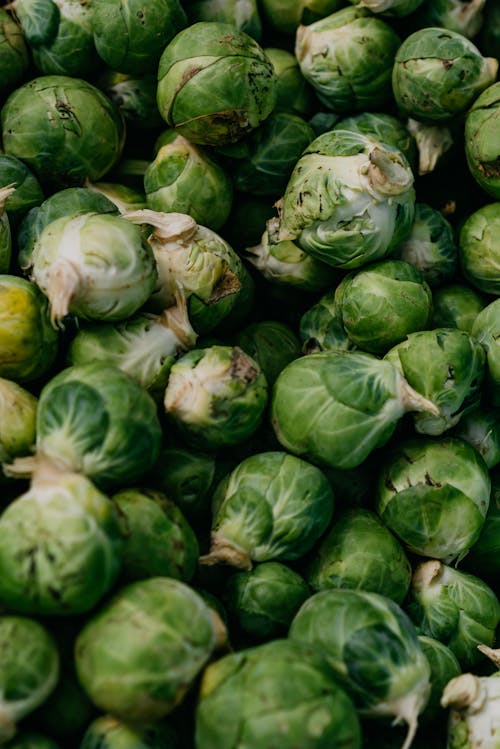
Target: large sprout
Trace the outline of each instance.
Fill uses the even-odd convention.
[[[26,40],[30,46],[35,65],[44,75],[65,75],[85,78],[93,74],[98,62],[92,34],[92,12],[85,0],[15,0],[14,5],[16,14],[23,30]]]
[[[92,26],[96,48],[99,55],[110,68],[124,73],[136,73],[155,72],[159,59],[166,45],[187,23],[186,14],[178,0],[101,0],[91,0]]]
[[[371,510],[354,508],[345,512],[334,522],[327,534],[323,537],[308,566],[306,579],[315,591],[337,588],[355,589],[378,593],[401,604],[406,596],[411,582],[411,566],[399,542]]]
[[[307,646],[285,640],[275,640],[269,643],[228,655],[207,667],[201,683],[199,700],[196,712],[196,746],[201,749],[242,749],[246,746],[281,749],[321,749],[361,748],[361,740],[359,720],[352,702],[322,662]]]
[[[376,354],[383,354],[392,346],[402,341],[410,334],[428,327],[431,319],[432,307],[432,296],[430,288],[420,270],[403,260],[383,260],[346,275],[335,290],[335,304],[339,318],[345,331],[355,346],[361,350]]]
[[[406,339],[388,351],[385,358],[396,366],[412,387],[436,405],[438,413],[422,413],[413,415],[415,430],[422,434],[438,436],[457,424],[463,416],[478,406],[485,372],[485,355],[479,342],[470,334],[465,331],[452,328],[438,328],[409,334]]]
[[[158,720],[173,710],[183,699],[185,694],[216,648],[225,642],[226,632],[219,617],[205,603],[199,594],[182,582],[167,577],[155,577],[127,585],[119,590],[84,626],[77,638],[75,649],[76,666],[79,679],[86,691],[97,706],[130,723],[145,723]]]
[[[0,603],[15,611],[36,615],[73,615],[91,610],[113,585],[119,573],[121,540],[117,514],[108,497],[97,490],[89,480],[79,474],[58,472],[46,466],[34,476],[30,489],[11,503],[0,517],[0,562],[2,573],[0,580]]]
[[[327,528],[332,516],[334,499],[329,483],[321,470],[305,461],[280,451],[270,451],[251,456],[242,461],[219,485],[213,497],[213,515],[210,553],[200,558],[203,564],[227,563],[242,569],[252,569],[252,561],[291,560],[304,556]]]
[[[159,313],[174,303],[180,286],[187,300],[189,319],[197,333],[208,333],[220,324],[235,325],[246,314],[253,299],[253,281],[238,255],[224,239],[208,228],[200,225],[188,214],[155,212],[151,210],[142,210],[126,214],[125,218],[133,223],[154,227],[149,238],[158,271],[158,283],[147,304],[147,308]]]
[[[483,292],[495,295],[500,294],[500,283],[498,275],[498,268],[500,261],[500,244],[498,240],[498,234],[500,230],[500,201],[483,206],[469,216],[462,226],[459,235],[459,254],[461,269],[464,275],[473,286]]]
[[[37,286],[24,279],[11,275],[0,275],[0,376],[22,383],[33,381],[46,374],[54,362],[58,351],[59,334],[51,325],[47,300]]]
[[[261,423],[268,398],[268,390],[266,380],[258,364],[239,347],[214,345],[203,349],[194,349],[183,356],[172,366],[164,397],[165,411],[190,445],[204,449],[213,449],[240,443],[252,435]]]
[[[155,402],[141,386],[115,367],[98,362],[67,368],[61,371],[46,384],[40,394],[37,415],[37,451],[42,462],[49,461],[67,470],[81,472],[101,485],[114,485],[136,480],[153,466],[159,453],[161,433]]]
[[[123,489],[111,497],[120,519],[123,539],[121,576],[126,581],[133,581],[158,576],[169,577],[189,582],[195,573],[199,552],[197,538],[178,507],[161,492],[148,489]]]
[[[276,79],[273,66],[257,42],[248,35],[227,23],[200,21],[179,32],[165,49],[160,60],[158,72],[158,107],[167,124],[194,143],[217,145],[233,142],[255,128],[268,117],[274,107],[276,94]]]
[[[474,44],[461,34],[438,27],[428,27],[415,32],[406,38],[397,52],[393,73],[393,90],[397,105],[405,115],[426,122],[446,123],[465,113],[482,91],[495,82],[499,62],[493,58],[485,58]]]
[[[444,643],[455,654],[462,668],[471,668],[481,661],[482,656],[477,646],[481,644],[492,646],[494,641],[496,628],[500,621],[500,603],[493,590],[480,579],[475,576],[445,565],[436,560],[430,560],[417,567],[414,573],[409,600],[405,608],[420,633],[434,638]]]
[[[367,9],[347,7],[312,24],[299,26],[296,36],[295,53],[303,75],[313,87],[320,101],[331,111],[342,113],[381,109],[391,98],[391,76],[395,55],[401,43],[400,38],[390,25],[374,17]]]
[[[120,156],[124,143],[124,126],[118,110],[104,94],[91,84],[83,79],[54,75],[34,78],[11,94],[1,111],[2,137],[5,153],[16,157],[25,162],[41,180],[61,185],[82,183],[86,178],[97,180],[115,164]]]
[[[500,151],[496,135],[500,118],[500,82],[487,88],[477,99],[467,114],[465,128],[465,150],[468,164],[472,175],[482,188],[496,199],[500,199],[500,177],[498,169],[498,162]]]
[[[3,614],[0,618],[0,745],[4,743],[14,736],[17,722],[29,714],[46,700],[55,687],[59,674],[59,656],[54,640],[44,626],[32,619]]]
[[[274,429],[281,444],[291,452],[326,467],[352,468],[361,464],[375,448],[382,446],[389,440],[404,412],[415,410],[429,411],[438,414],[435,406],[409,386],[396,367],[369,354],[353,351],[332,350],[300,358],[287,365],[276,380],[271,405],[271,416]]]
[[[336,130],[322,134],[312,142],[297,163],[279,206],[280,222],[278,239],[296,241],[300,247],[318,259],[338,268],[353,269],[386,255],[406,238],[413,222],[415,196],[412,171],[402,152],[369,136],[344,130]]]
[[[491,483],[487,467],[478,452],[466,442],[457,438],[443,438],[436,440],[421,437],[404,441],[386,453],[379,473],[376,494],[377,510],[384,524],[397,535],[410,550],[420,555],[434,557],[447,563],[464,557],[469,549],[477,540],[484,524],[490,497]]]
[[[408,733],[402,749],[409,749],[417,728],[418,717],[427,703],[431,691],[430,667],[418,640],[417,633],[410,620],[397,604],[381,595],[361,591],[332,589],[314,594],[302,606],[291,625],[289,636],[292,640],[312,647],[320,653],[339,681],[351,695],[361,715],[372,717],[392,717],[395,723],[404,722],[408,724]]]
[[[139,228],[118,216],[89,213],[81,215],[62,217],[50,223],[40,234],[33,248],[31,276],[49,299],[52,323],[58,324],[70,313],[87,319],[113,321],[123,320],[133,314],[147,301],[157,282],[157,274],[153,254],[150,247],[144,240]]]

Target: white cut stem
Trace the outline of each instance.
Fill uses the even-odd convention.
[[[54,327],[60,327],[62,319],[69,314],[71,302],[75,297],[81,286],[81,277],[79,272],[75,265],[66,259],[59,259],[50,270],[47,288],[47,294],[50,305],[50,319]]]
[[[123,214],[123,218],[133,223],[141,225],[148,224],[154,227],[154,236],[158,239],[166,241],[178,240],[183,241],[187,240],[193,236],[197,231],[198,225],[194,219],[189,215],[175,212],[169,213],[158,212],[150,209],[144,209]]]

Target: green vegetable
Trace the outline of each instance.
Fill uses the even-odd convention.
[[[271,112],[275,104],[276,90],[276,79],[273,66],[257,42],[230,24],[215,22],[198,22],[181,31],[166,47],[161,57],[158,70],[158,107],[167,124],[194,143],[217,145],[236,141],[246,133],[257,127]]]
[[[212,449],[223,446],[238,444],[252,435],[261,423],[268,396],[267,383],[258,364],[239,347],[213,345],[203,349],[194,349],[183,356],[172,366],[164,398],[165,411],[189,444],[204,449]]]
[[[483,9],[487,0],[434,0],[430,2],[425,2],[419,11],[417,16],[419,24],[426,26],[442,27],[459,33],[469,38],[475,37],[479,32],[483,23]]]
[[[305,118],[315,109],[315,94],[301,73],[296,56],[284,49],[273,47],[266,47],[264,51],[273,66],[277,78],[275,111],[287,111]]]
[[[396,117],[385,112],[363,112],[353,116],[344,117],[332,127],[325,128],[329,130],[348,130],[372,137],[381,142],[389,144],[402,151],[413,169],[416,159],[416,144],[407,127]]]
[[[0,377],[0,484],[3,483],[3,473],[1,465],[10,463],[18,456],[29,454],[35,445],[37,398],[25,389],[14,382]]]
[[[299,574],[280,562],[269,561],[257,565],[250,571],[234,573],[228,580],[224,590],[224,599],[230,616],[244,633],[254,639],[264,641],[285,635],[292,620],[300,607],[310,594],[308,585]]]
[[[156,94],[157,86],[156,77],[153,73],[139,74],[137,72],[121,73],[114,70],[108,70],[98,78],[99,88],[112,100],[122,113],[127,123],[134,127],[147,130],[161,127],[163,123],[156,102]]]
[[[11,185],[16,189],[7,198],[5,202],[5,208],[8,212],[10,219],[18,220],[25,213],[32,208],[41,204],[44,198],[41,186],[36,178],[24,163],[15,157],[2,154],[0,157],[0,185]]]
[[[291,625],[289,636],[292,640],[312,647],[320,653],[338,680],[353,698],[360,714],[375,717],[393,717],[393,723],[404,722],[408,724],[408,733],[402,749],[409,749],[416,731],[419,713],[424,709],[431,691],[430,667],[418,640],[416,631],[408,617],[395,602],[380,595],[363,591],[333,589],[314,594],[302,606]]]
[[[17,722],[26,716],[46,700],[56,685],[59,672],[59,657],[55,643],[44,626],[34,620],[19,616],[3,615],[0,619],[0,741],[2,745],[15,735]],[[49,747],[40,746],[40,749],[53,749]],[[12,746],[18,747],[17,740]],[[24,745],[19,744],[19,749]]]
[[[484,296],[465,283],[452,283],[433,290],[433,328],[455,328],[471,333],[476,318],[485,306],[486,301]]]
[[[422,410],[437,414],[436,407],[411,388],[392,364],[361,352],[332,350],[300,358],[289,364],[279,375],[274,388],[271,406],[272,423],[278,440],[289,451],[323,466],[339,468],[352,468],[361,464],[375,448],[382,446],[389,440],[399,420],[406,411]]]
[[[191,528],[176,505],[159,491],[144,489],[123,489],[111,497],[117,511],[122,529],[123,540],[122,553],[122,578],[127,581],[134,581],[158,576],[169,577],[189,582],[195,573],[199,553],[197,540]]]
[[[20,159],[33,171],[41,181],[57,185],[80,184],[86,179],[97,180],[113,167],[119,158],[124,144],[124,127],[119,112],[107,97],[91,84],[81,79],[58,75],[34,78],[10,94],[1,112],[2,137],[5,153]]]
[[[365,7],[374,13],[379,13],[391,16],[405,16],[412,13],[421,5],[424,0],[349,0],[351,3]]]
[[[284,323],[271,320],[252,323],[238,333],[236,340],[237,345],[258,363],[270,387],[273,385],[279,374],[287,364],[301,355],[300,343],[292,328]]]
[[[121,540],[116,512],[108,497],[96,489],[88,479],[78,474],[61,472],[44,465],[34,476],[29,490],[11,503],[0,517],[0,565],[3,573],[0,579],[0,603],[17,612],[36,615],[72,615],[90,611],[112,587],[119,573]]]
[[[94,720],[88,727],[79,746],[79,749],[176,749],[177,743],[175,734],[169,725],[164,722],[160,722],[147,726],[132,727],[112,716],[103,716]]]
[[[361,748],[361,741],[359,721],[350,699],[310,648],[287,640],[275,640],[269,643],[228,655],[212,664],[204,672],[196,714],[196,746],[200,749],[237,749],[243,745],[271,749],[322,749]]]
[[[200,559],[205,564],[227,563],[242,569],[252,569],[252,561],[263,562],[271,560],[282,561],[297,559],[308,552],[328,526],[332,516],[334,500],[330,485],[321,470],[305,461],[280,451],[269,451],[247,457],[219,484],[213,498],[213,515],[210,553]]]
[[[379,593],[401,605],[410,587],[411,573],[410,564],[400,544],[372,511],[359,508],[355,508],[345,512],[336,520],[315,551],[307,570],[307,580],[315,591],[337,588],[355,589]]]
[[[326,293],[316,304],[304,313],[300,320],[299,334],[303,343],[303,353],[310,354],[333,350],[351,350],[357,348],[347,334],[344,328],[338,306],[335,301],[335,291]]]
[[[320,101],[330,110],[337,113],[360,112],[382,108],[391,98],[391,75],[395,56],[401,41],[396,32],[385,22],[376,18],[367,9],[347,7],[311,24],[299,26],[296,36],[295,52],[302,74],[313,87]]]
[[[167,577],[154,577],[122,587],[114,595],[84,626],[77,638],[75,649],[75,659],[78,676],[85,690],[97,706],[130,723],[145,723],[158,720],[173,710],[183,699],[185,694],[216,648],[225,641],[225,631],[221,621],[194,590],[182,582]]]
[[[257,41],[261,41],[262,31],[262,25],[256,0],[191,0],[187,5],[187,12],[190,23],[204,21],[229,23],[236,27],[238,31],[244,32],[252,37]]]
[[[377,510],[384,524],[397,535],[410,550],[417,554],[442,560],[446,563],[462,559],[478,538],[485,520],[489,502],[491,484],[487,467],[478,452],[465,441],[455,438],[436,440],[421,438],[408,439],[386,453],[382,467],[379,471],[376,499]]]
[[[296,241],[301,248],[318,259],[338,268],[353,269],[384,256],[401,243],[409,233],[414,217],[414,205],[413,174],[402,152],[371,137],[348,131],[337,130],[325,133],[312,142],[296,165],[279,206],[280,224],[278,239]]]
[[[424,122],[450,122],[455,117],[465,114],[476,98],[495,81],[499,62],[493,58],[485,58],[473,43],[457,32],[437,27],[428,27],[413,33],[405,39],[397,52],[393,73],[393,90],[397,105],[403,114]]]
[[[483,292],[497,295],[500,291],[500,285],[498,273],[498,266],[500,262],[500,244],[499,240],[500,222],[500,201],[483,206],[469,216],[462,226],[459,237],[459,253],[462,272],[468,281],[477,289]]]
[[[0,11],[0,92],[2,96],[9,92],[22,82],[29,68],[29,55],[27,46],[21,28],[3,7]]]
[[[473,324],[471,333],[483,347],[486,353],[487,371],[487,392],[493,405],[500,406],[500,400],[500,300],[496,299],[481,310],[475,319]]]
[[[452,650],[451,650],[436,639],[420,634],[419,639],[420,644],[429,663],[431,670],[431,683],[432,687],[430,697],[422,717],[428,720],[442,717],[442,710],[440,702],[443,691],[449,681],[461,673],[461,668],[457,659]]]
[[[500,603],[492,589],[477,577],[445,565],[436,560],[430,560],[418,566],[414,573],[410,595],[406,608],[409,615],[421,633],[441,641],[454,653],[462,668],[471,668],[481,660],[482,656],[477,647],[480,644],[491,646],[494,640],[496,627],[500,621]]]
[[[452,433],[471,444],[481,455],[487,466],[490,470],[500,462],[500,409],[484,405],[480,406],[473,410],[463,417]]]

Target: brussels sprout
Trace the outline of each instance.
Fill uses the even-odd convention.
[[[358,589],[381,594],[401,605],[410,587],[411,573],[410,564],[401,546],[390,532],[371,511],[359,508],[355,508],[345,512],[336,520],[315,551],[308,568],[306,579],[315,591],[336,588]]]
[[[69,364],[77,366],[93,362],[99,362],[117,367],[134,379],[158,401],[163,395],[172,365],[176,359],[196,344],[196,335],[189,322],[184,298],[179,294],[175,305],[165,310],[162,315],[138,314],[120,323],[106,325],[102,324],[80,329],[71,342],[68,353]]]
[[[256,267],[268,282],[285,286],[289,286],[313,292],[323,291],[334,284],[338,277],[337,272],[326,264],[316,259],[304,251],[295,243],[289,240],[279,241],[278,237],[279,223],[277,218],[271,218],[268,222],[259,244],[245,249],[245,258]]]
[[[169,138],[159,150],[154,161],[150,164],[144,175],[144,183],[148,207],[155,211],[168,213],[175,212],[188,214],[198,223],[216,231],[226,222],[232,206],[233,192],[231,179],[221,166],[210,158],[207,154],[174,131],[167,131]]]
[[[498,141],[498,130],[500,119],[500,81],[486,89],[476,100],[467,115],[465,125],[465,151],[470,172],[476,181],[484,190],[495,198],[500,200],[500,175],[498,166],[500,155],[500,147]]]
[[[24,279],[9,275],[0,275],[0,376],[23,383],[35,380],[45,374],[53,363],[58,351],[58,332],[51,326],[47,301],[39,289],[35,285]]]
[[[497,295],[500,294],[500,283],[498,269],[500,262],[500,201],[482,207],[469,216],[462,226],[459,237],[459,252],[461,268],[464,275],[473,286],[483,292]]]
[[[88,727],[79,746],[79,749],[174,749],[178,746],[176,736],[170,726],[164,722],[159,722],[148,726],[132,727],[113,716],[107,715],[95,719]]]
[[[122,321],[138,310],[150,296],[157,281],[157,274],[152,250],[143,238],[139,228],[116,215],[87,213],[82,215],[65,216],[49,223],[38,237],[33,248],[31,275],[33,279],[49,299],[51,318],[54,325],[59,324],[70,312],[85,319],[111,321]]]
[[[10,185],[4,188],[0,188],[0,272],[3,274],[8,273],[11,261],[12,249],[12,241],[10,224],[8,216],[5,210],[5,204],[9,198],[15,191],[15,187]]]
[[[425,0],[348,0],[353,4],[362,6],[374,13],[381,13],[390,16],[405,16],[414,12]]]
[[[20,84],[28,71],[29,65],[29,54],[21,28],[19,26],[6,10],[0,8],[0,95],[4,95]]]
[[[199,559],[204,564],[228,563],[241,569],[252,569],[252,560],[259,562],[291,560],[304,556],[327,528],[332,516],[334,500],[330,485],[321,470],[303,460],[279,451],[269,451],[245,458],[218,486],[213,499],[212,543],[209,554]]]
[[[436,407],[410,387],[393,365],[362,352],[336,350],[314,354],[294,360],[281,372],[275,384],[271,407],[272,422],[277,438],[284,447],[291,452],[326,467],[352,468],[361,464],[375,448],[382,446],[389,440],[399,420],[407,410],[429,410],[437,415]]]
[[[228,158],[228,168],[231,172],[236,189],[242,192],[248,192],[256,195],[277,196],[282,193],[297,161],[304,150],[316,136],[314,130],[304,119],[290,112],[276,111],[271,114],[263,124],[244,139],[233,146],[228,146],[220,150]]]
[[[116,512],[108,497],[97,490],[89,480],[80,474],[60,472],[45,464],[34,476],[29,490],[11,503],[0,517],[0,565],[3,573],[0,579],[0,603],[22,613],[37,615],[67,615],[81,613],[91,610],[113,585],[119,573],[121,540]]]
[[[189,582],[194,574],[199,554],[198,544],[195,535],[181,512],[172,501],[159,491],[143,489],[125,489],[111,496],[119,515],[124,539],[122,551],[122,577],[127,581],[139,580],[157,576],[170,577]]]
[[[182,700],[185,694],[216,648],[225,642],[225,631],[221,621],[194,590],[185,584],[172,578],[156,577],[130,584],[120,589],[84,626],[77,638],[75,649],[75,659],[78,676],[82,685],[97,706],[130,723],[145,723],[158,720],[173,710]]]
[[[6,745],[5,749],[59,749],[59,745],[55,741],[40,734],[31,732],[29,733],[23,733],[19,735]]]
[[[326,129],[341,130],[346,130],[373,137],[379,141],[393,146],[403,152],[413,169],[417,155],[415,142],[408,128],[396,117],[387,113],[364,112],[357,115],[343,118],[332,127]]]
[[[259,364],[269,386],[273,385],[279,374],[286,365],[301,355],[300,342],[291,327],[278,321],[263,321],[252,323],[236,335],[236,343],[241,348]]]
[[[377,511],[385,525],[396,534],[411,551],[420,555],[434,557],[448,563],[456,559],[460,560],[479,537],[485,518],[489,503],[491,483],[486,465],[477,451],[465,441],[455,438],[436,440],[421,438],[408,440],[389,451],[379,472],[376,500]]]
[[[497,465],[500,461],[500,409],[487,406],[480,406],[465,416],[454,430],[453,434],[469,443],[480,453],[488,468],[490,469]]]
[[[110,68],[125,73],[143,73],[155,71],[164,48],[177,32],[184,28],[187,22],[186,14],[178,0],[111,0],[91,0],[92,23],[95,43],[98,54]]]
[[[300,24],[309,24],[326,16],[336,11],[344,5],[344,0],[295,0],[291,3],[290,0],[261,0],[262,9],[266,19],[270,26],[278,31],[286,34],[290,34],[294,33]]]
[[[23,219],[19,227],[18,238],[19,255],[18,260],[20,268],[24,271],[28,271],[32,265],[32,255],[35,244],[44,228],[53,221],[62,217],[82,215],[87,213],[116,214],[117,210],[115,204],[105,197],[94,190],[86,188],[68,188],[55,193],[48,198],[38,207],[31,209]]]
[[[481,643],[489,646],[493,644],[496,628],[500,620],[500,604],[494,592],[480,579],[467,573],[461,572],[436,560],[432,559],[418,566],[413,576],[409,600],[406,606],[406,610],[421,634],[427,635],[440,641],[452,651],[463,668],[469,668],[476,665],[483,657],[477,647]]]
[[[51,379],[41,391],[37,410],[37,452],[45,458],[69,470],[79,471],[100,485],[114,485],[136,480],[153,466],[158,456],[161,437],[161,430],[154,401],[143,388],[116,367],[96,362],[64,369]]]
[[[486,353],[487,369],[487,383],[490,399],[495,406],[500,406],[500,299],[496,299],[480,311],[473,324],[471,333],[479,342],[483,347]]]
[[[434,171],[444,154],[448,152],[454,144],[454,140],[450,129],[444,125],[439,125],[424,123],[418,121],[414,119],[410,118],[407,123],[408,130],[414,138],[418,151],[418,175],[424,176]]]
[[[283,564],[271,561],[257,565],[250,571],[234,573],[228,580],[224,592],[224,599],[230,615],[245,634],[257,640],[266,640],[285,635],[292,620],[300,607],[310,594],[308,585],[299,574]]]
[[[338,306],[335,301],[335,290],[326,293],[316,304],[303,314],[300,320],[299,334],[303,344],[303,353],[310,354],[332,350],[351,350],[357,348],[347,334],[344,328]]]
[[[486,302],[485,297],[469,286],[462,283],[453,283],[433,290],[433,328],[456,328],[471,333],[475,321],[479,313],[485,306]]]
[[[278,48],[270,47],[263,50],[272,64],[277,78],[276,91],[276,103],[273,111],[281,111],[290,112],[305,118],[315,109],[315,94],[301,73],[297,58],[289,51]]]
[[[181,510],[191,523],[196,523],[201,519],[205,520],[210,508],[210,494],[213,488],[216,475],[216,461],[214,456],[203,451],[199,451],[174,444],[161,450],[159,458],[153,472],[150,477],[153,485],[166,494]]]
[[[195,738],[197,749],[237,749],[243,745],[271,749],[321,749],[322,747],[360,749],[361,743],[359,720],[351,701],[322,662],[307,646],[281,639],[225,656],[205,669],[200,688],[200,696],[195,716],[196,724]]]
[[[242,312],[246,312],[253,298],[253,281],[239,257],[224,239],[206,227],[197,224],[188,214],[155,212],[149,209],[126,214],[125,219],[138,224],[148,224],[154,228],[149,238],[158,270],[158,284],[147,305],[150,310],[160,313],[173,304],[180,285],[187,299],[189,319],[195,330],[201,334],[208,333],[225,321],[235,323]]]
[[[61,75],[86,77],[93,73],[97,65],[97,58],[92,35],[92,12],[85,0],[21,0],[15,0],[15,11],[31,50],[35,65],[44,75]]]
[[[497,470],[490,473],[492,486],[489,506],[485,521],[478,539],[463,561],[463,565],[468,571],[490,582],[494,585],[498,579],[500,571],[500,474]]]
[[[461,34],[471,39],[478,34],[483,24],[483,9],[487,0],[432,0],[432,2],[425,2],[416,17],[422,26],[430,26],[446,28]]]
[[[14,382],[0,377],[0,486],[3,482],[3,472],[1,468],[2,464],[7,464],[19,456],[29,454],[32,450],[35,443],[37,398],[29,392]]]
[[[256,0],[192,0],[188,3],[187,12],[190,23],[205,21],[230,23],[240,31],[244,32],[260,42],[262,34],[262,25]]]
[[[5,153],[23,160],[33,170],[40,180],[60,185],[82,183],[86,178],[96,180],[109,171],[119,158],[124,144],[124,127],[119,112],[108,98],[90,83],[80,79],[54,75],[36,78],[25,84],[10,95],[1,112],[2,137]]]
[[[393,90],[396,102],[401,111],[408,116],[424,122],[448,122],[465,113],[482,91],[495,82],[499,62],[493,58],[485,58],[474,44],[461,34],[438,27],[428,27],[415,32],[405,39],[397,52],[393,72]]]
[[[292,640],[311,646],[319,651],[339,681],[353,698],[360,714],[375,717],[392,716],[395,723],[404,722],[408,724],[408,733],[402,749],[409,749],[416,731],[418,716],[425,706],[431,690],[429,665],[418,640],[416,631],[406,614],[391,600],[380,595],[363,591],[333,589],[314,594],[303,605],[292,622],[289,635]]]
[[[403,340],[411,333],[427,328],[430,322],[432,310],[432,296],[431,291],[420,270],[409,263],[399,260],[385,260],[365,267],[344,277],[335,292],[335,303],[339,317],[347,334],[356,346],[369,353],[380,354],[387,352],[390,347]]]
[[[420,635],[418,639],[431,668],[431,693],[422,717],[429,721],[442,715],[442,711],[440,703],[443,690],[449,681],[461,673],[461,667],[456,657],[452,651],[436,639],[424,635]]]
[[[318,259],[338,268],[352,269],[382,257],[402,242],[409,232],[414,218],[414,204],[413,175],[404,155],[398,150],[359,133],[339,130],[323,134],[313,141],[296,164],[280,205],[280,226],[278,239],[296,241],[301,248]]]
[[[190,445],[207,449],[237,444],[250,437],[260,424],[267,401],[267,383],[258,364],[239,347],[213,345],[205,349],[194,349],[183,356],[172,366],[164,398],[165,411],[179,429]]]
[[[24,163],[12,156],[0,154],[0,185],[11,185],[16,189],[7,198],[5,202],[5,208],[8,212],[10,218],[16,221],[26,212],[32,208],[41,204],[44,198],[41,186],[36,178]]]
[[[25,617],[0,615],[0,743],[3,744],[15,735],[17,722],[23,718],[45,701],[55,687],[59,672],[59,657],[55,643],[43,625]]]
[[[259,125],[272,112],[276,97],[276,78],[272,64],[256,41],[230,24],[215,22],[198,22],[181,31],[166,47],[161,57],[158,72],[158,107],[167,124],[194,143],[217,145],[234,142]]]
[[[458,257],[458,249],[454,239],[452,227],[442,213],[423,203],[417,203],[415,207],[415,219],[410,234],[404,242],[393,252],[393,256],[412,264],[422,272],[425,280],[432,288],[452,279],[456,272]]]
[[[421,331],[409,334],[405,340],[394,347],[384,357],[396,366],[411,386],[436,406],[438,413],[427,412],[413,415],[416,432],[429,435],[439,435],[457,424],[461,418],[479,404],[485,368],[485,355],[479,342],[470,334],[465,331],[451,328],[438,328],[428,331]]]
[[[401,41],[396,32],[385,22],[374,17],[367,9],[347,7],[312,24],[299,26],[296,37],[295,52],[303,76],[314,88],[319,100],[330,110],[339,113],[349,113],[357,111],[376,110],[391,99],[391,77],[395,56]]]
[[[500,670],[489,676],[477,676],[471,673],[465,673],[451,680],[446,686],[441,699],[442,707],[451,708],[448,725],[448,738],[449,746],[462,746],[466,749],[496,749],[500,740]],[[500,667],[500,659],[499,652],[483,646],[479,646],[483,653],[493,660]]]
[[[157,107],[156,98],[157,83],[156,78],[152,73],[140,75],[136,72],[132,73],[121,73],[114,70],[108,70],[99,77],[98,84],[100,89],[112,100],[122,113],[126,122],[135,127],[148,130],[154,128],[159,128],[164,124]]]

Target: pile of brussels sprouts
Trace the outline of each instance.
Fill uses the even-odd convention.
[[[6,749],[491,749],[500,748],[500,337],[500,0],[4,0],[0,1],[0,746]]]

